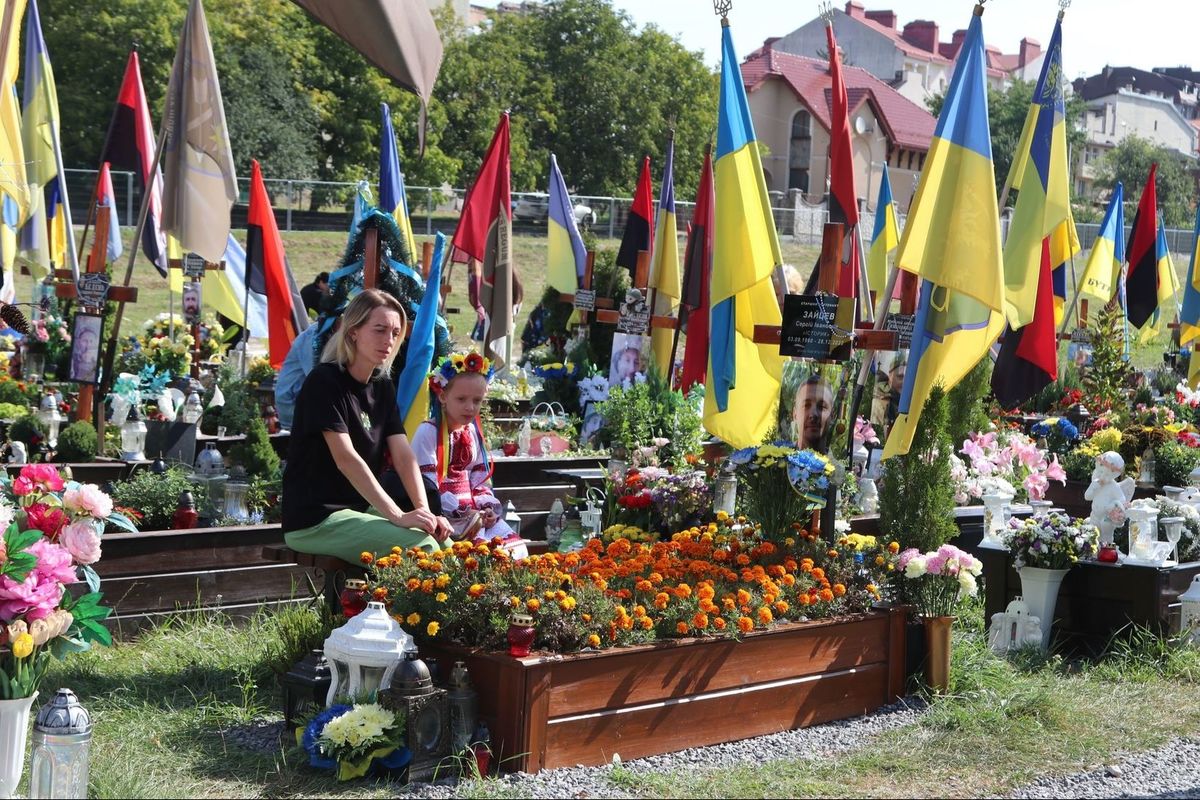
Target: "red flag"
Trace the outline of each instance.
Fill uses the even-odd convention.
[[[1136,327],[1141,328],[1153,314],[1158,305],[1158,273],[1156,247],[1157,228],[1156,173],[1157,163],[1152,166],[1133,221],[1129,245],[1127,249],[1128,269],[1126,283],[1128,320]]]
[[[482,284],[479,290],[479,305],[487,323],[481,337],[485,346],[485,354],[495,362],[497,369],[504,367],[506,354],[496,347],[514,332],[513,307],[521,290],[513,267],[511,255],[511,207],[509,141],[509,115],[503,113],[476,178],[465,200],[463,210],[452,241],[453,246],[482,264]]]
[[[687,334],[681,380],[681,390],[686,394],[694,384],[705,384],[709,352],[709,284],[711,276],[713,245],[713,210],[715,203],[711,147],[706,152],[685,251],[682,306],[687,309]]]
[[[637,256],[640,251],[651,252],[653,244],[653,229],[651,221],[654,215],[654,209],[650,170],[650,160],[648,156],[644,160],[635,193],[634,201],[627,220],[621,243],[615,263],[628,269],[632,280],[636,276]]]
[[[123,80],[111,121],[109,133],[100,160],[109,162],[112,168],[134,172],[141,193],[150,192],[148,215],[141,246],[144,253],[155,265],[162,276],[167,276],[167,247],[160,223],[161,216],[163,180],[161,170],[156,169],[151,177],[150,172],[156,149],[155,136],[141,77],[138,52],[134,49],[129,55]]]
[[[246,264],[248,279],[256,272],[264,277],[267,300],[269,345],[269,361],[273,368],[280,369],[295,337],[309,325],[300,295],[288,263],[258,162],[253,159],[247,226]]]
[[[1053,280],[1050,260],[1050,240],[1047,236],[1042,242],[1041,266],[1033,319],[1030,323],[1016,330],[1007,329],[992,374],[991,385],[996,398],[1003,409],[1013,409],[1030,399],[1042,389],[1057,379],[1057,339],[1055,325]]]
[[[838,296],[853,297],[857,295],[860,260],[856,228],[859,218],[854,179],[853,153],[849,118],[848,97],[842,73],[839,53],[832,24],[828,22],[826,27],[832,87],[831,92],[830,175],[829,221],[845,224],[845,234],[850,240],[849,259],[843,263],[839,275]]]

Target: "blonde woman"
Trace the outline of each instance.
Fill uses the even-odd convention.
[[[403,308],[393,296],[377,290],[363,290],[350,302],[322,354],[322,362],[307,376],[297,398],[287,466],[283,476],[283,528],[287,545],[298,552],[331,555],[356,563],[362,551],[384,554],[394,546],[436,549],[451,531],[448,521],[430,512],[428,498],[396,404],[396,390],[389,376],[391,364],[406,334],[407,323]],[[378,479],[388,454],[415,508],[405,513],[381,486]]]

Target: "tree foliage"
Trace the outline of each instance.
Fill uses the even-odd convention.
[[[206,0],[205,4],[237,170],[248,175],[250,158],[258,158],[267,178],[313,178],[328,181],[376,180],[382,101],[391,105],[403,167],[409,185],[464,185],[478,168],[501,111],[511,113],[513,190],[546,190],[549,153],[556,152],[570,185],[580,194],[631,194],[643,155],[650,155],[658,167],[672,119],[676,129],[677,190],[686,198],[694,190],[704,144],[714,133],[717,79],[700,57],[654,26],[638,30],[626,14],[615,11],[606,0],[554,0],[532,14],[497,14],[476,34],[463,31],[448,8],[434,14],[446,48],[443,65],[429,109],[425,156],[417,157],[420,101],[398,87],[331,32],[314,22],[290,0]],[[70,167],[96,168],[131,44],[138,43],[147,99],[156,127],[161,119],[164,96],[187,4],[186,0],[42,0],[43,26],[56,76],[61,112],[65,164]],[[313,194],[313,204],[333,200],[327,192]]]
[[[1102,158],[1097,168],[1097,185],[1105,189],[1112,189],[1119,180],[1124,186],[1126,205],[1126,218],[1131,223],[1152,163],[1158,163],[1156,181],[1157,199],[1168,227],[1190,228],[1192,224],[1191,198],[1195,185],[1181,154],[1132,134],[1124,138]]]

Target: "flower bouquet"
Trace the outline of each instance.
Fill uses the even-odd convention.
[[[375,703],[351,704],[335,704],[320,712],[304,726],[296,730],[297,743],[308,754],[310,765],[318,768],[335,770],[339,782],[364,776],[373,769],[384,772],[404,768],[411,759],[411,753],[404,745],[404,713],[390,711]]]
[[[1053,454],[1063,456],[1077,445],[1081,437],[1078,428],[1069,420],[1063,417],[1049,417],[1032,425],[1031,432],[1034,436],[1045,439],[1047,448]]]
[[[747,517],[761,524],[765,537],[775,538],[787,535],[793,522],[806,522],[808,514],[825,506],[827,491],[837,469],[826,456],[811,450],[801,450],[785,442],[776,442],[734,451],[729,458],[739,476],[738,504]]]
[[[26,465],[12,482],[0,477],[0,605],[0,699],[27,698],[35,692],[47,668],[51,654],[61,658],[71,651],[86,650],[94,640],[109,645],[112,638],[102,622],[112,610],[100,605],[99,579],[92,566],[101,557],[101,534],[107,523],[136,533],[134,526],[122,515],[114,513],[111,498],[94,485],[65,482],[52,465]],[[91,591],[77,595],[66,592],[66,585],[80,582],[80,575]]]
[[[1019,571],[1023,566],[1057,570],[1068,569],[1082,558],[1093,558],[1098,549],[1099,530],[1085,519],[1077,519],[1061,512],[1050,512],[1023,519],[1012,518],[1002,537],[1014,560],[1014,565]]]
[[[953,616],[958,603],[977,594],[977,579],[982,571],[982,562],[953,545],[944,544],[936,551],[921,553],[914,547],[900,553],[898,565],[905,575],[907,595],[917,607],[920,616],[931,618]]]
[[[977,500],[996,486],[995,478],[1013,487],[1016,502],[1042,498],[1051,480],[1057,480],[1065,484],[1066,474],[1059,462],[1057,454],[1051,454],[1049,459],[1031,438],[1018,431],[1008,430],[981,434],[975,433],[963,442],[961,453],[967,457],[966,461],[951,455],[951,468],[956,484],[955,501],[963,505]]]

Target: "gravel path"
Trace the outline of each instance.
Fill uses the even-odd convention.
[[[1174,740],[1165,746],[1147,753],[1123,755],[1118,763],[1067,776],[1042,778],[1009,795],[1014,798],[1123,798],[1142,797],[1165,798],[1200,798],[1200,738],[1189,737]]]
[[[724,744],[623,762],[623,770],[634,775],[671,773],[687,770],[725,768],[767,762],[776,758],[816,758],[860,747],[885,731],[913,724],[928,706],[920,698],[907,698],[866,716]],[[504,776],[489,794],[510,794],[517,797],[542,798],[619,798],[633,796],[609,779],[613,770],[612,766],[567,768],[543,771],[535,775],[521,773]],[[403,797],[448,798],[457,796],[456,787],[422,784],[407,787],[400,791]]]

